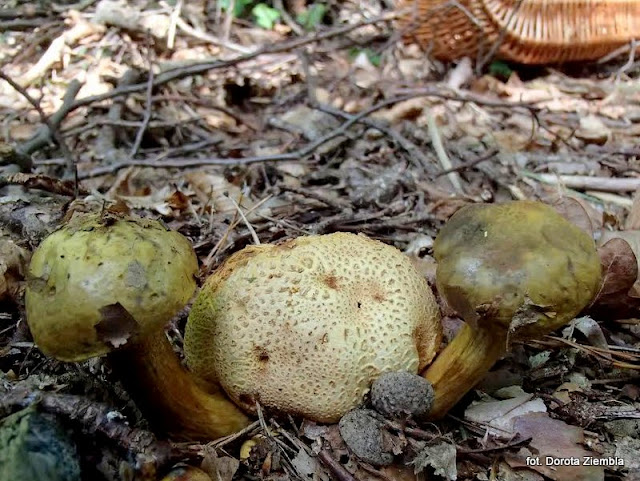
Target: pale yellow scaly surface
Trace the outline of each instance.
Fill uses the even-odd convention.
[[[232,398],[245,409],[254,410],[255,402],[322,422],[335,422],[347,411],[359,404],[375,378],[385,371],[404,370],[416,373],[432,360],[439,345],[441,334],[438,308],[427,282],[399,250],[361,235],[338,233],[329,235],[301,237],[278,245],[265,245],[246,248],[233,256],[207,280],[191,311],[185,335],[185,352],[189,366],[198,375],[210,381],[218,381]]]

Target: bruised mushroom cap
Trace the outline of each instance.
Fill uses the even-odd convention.
[[[195,290],[195,276],[198,267],[195,254],[189,242],[180,234],[170,230],[158,221],[137,218],[119,217],[109,214],[103,216],[91,214],[72,218],[70,222],[47,237],[34,253],[29,268],[25,301],[28,324],[38,346],[46,354],[64,361],[78,361],[104,354],[129,341],[161,328],[189,301]]]
[[[198,375],[206,380],[219,382],[234,401],[246,410],[254,411],[256,401],[285,412],[301,415],[320,422],[336,422],[341,416],[361,402],[372,381],[385,371],[404,370],[416,373],[433,359],[441,337],[438,307],[427,283],[402,253],[395,248],[361,235],[338,233],[327,235],[302,237],[279,244],[248,247],[230,257],[205,283],[191,310],[185,334],[185,352],[189,366]]]
[[[512,335],[527,337],[545,334],[563,325],[577,315],[592,300],[600,285],[601,269],[594,242],[588,234],[568,221],[547,205],[531,201],[515,201],[497,205],[479,204],[465,207],[456,212],[440,232],[434,243],[434,253],[438,264],[436,285],[450,305],[466,320],[472,323],[490,320],[510,329]]]

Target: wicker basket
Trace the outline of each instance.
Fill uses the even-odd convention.
[[[428,0],[402,0],[400,7],[409,10],[398,23],[406,41],[416,41],[426,47],[434,58],[445,60],[494,52],[501,58],[527,64],[538,64],[597,59],[636,38],[640,40],[640,0]]]

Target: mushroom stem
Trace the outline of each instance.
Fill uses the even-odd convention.
[[[427,369],[421,374],[432,384],[435,394],[434,402],[428,415],[429,419],[440,419],[474,386],[479,382],[490,369],[506,352],[507,332],[498,326],[490,328],[478,327],[474,329],[465,323],[458,333]]]
[[[169,433],[184,439],[210,440],[233,433],[247,426],[251,420],[231,402],[220,388],[210,387],[205,388],[198,383],[196,378],[182,366],[163,330],[162,330],[109,354],[110,363],[128,391],[145,414],[155,423]]]

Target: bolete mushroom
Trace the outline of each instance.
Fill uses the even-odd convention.
[[[168,229],[158,221],[118,216],[108,214],[76,216],[67,224],[47,237],[34,253],[29,268],[25,300],[27,321],[36,343],[45,354],[64,361],[78,361],[108,353],[111,363],[126,387],[146,414],[165,429],[186,438],[209,439],[228,434],[248,425],[248,418],[218,389],[211,387],[206,392],[181,365],[164,332],[164,326],[188,303],[196,288],[197,259],[189,242],[181,235]]]
[[[384,372],[402,370],[417,373],[432,360],[440,343],[441,333],[438,308],[431,291],[425,280],[401,252],[393,247],[362,235],[336,233],[327,235],[301,237],[275,245],[261,245],[248,247],[234,254],[208,278],[192,307],[186,329],[184,347],[188,365],[197,376],[214,384],[219,383],[233,400],[246,411],[254,412],[256,403],[292,414],[298,414],[319,422],[336,422],[347,412],[361,403],[373,380]]]
[[[476,384],[506,351],[511,341],[542,336],[560,327],[572,319],[591,302],[600,285],[601,269],[593,238],[561,216],[552,208],[539,202],[516,201],[498,205],[475,205],[464,207],[454,214],[438,235],[434,244],[434,253],[437,261],[436,284],[440,293],[467,323],[425,372],[424,376],[433,384],[435,400],[429,415],[433,419],[440,418]]]

